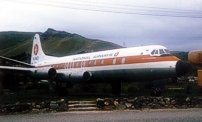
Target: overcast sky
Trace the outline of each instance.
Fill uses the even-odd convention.
[[[99,39],[112,42],[123,46],[123,42],[128,47],[145,45],[158,44],[166,46],[169,50],[176,51],[189,51],[195,49],[202,49],[202,0],[0,0],[0,31],[14,31],[37,32],[45,32],[48,28],[52,28],[56,30],[69,32],[70,33],[75,33],[91,39]]]

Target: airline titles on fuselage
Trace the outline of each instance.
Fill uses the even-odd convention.
[[[73,58],[74,61],[81,60],[91,59],[90,58],[90,56],[85,56],[87,57],[81,57]]]
[[[94,55],[93,58],[99,58],[112,57],[113,55],[113,53],[107,53],[109,54],[104,54]],[[91,59],[90,56],[83,56],[85,57],[81,57],[73,58],[73,61],[83,60],[87,60]]]
[[[95,55],[94,54],[93,59],[98,58],[112,57],[113,55],[113,53],[108,53],[110,54],[101,54]],[[83,60],[87,60],[91,59],[90,56],[86,56],[82,57],[79,57],[73,58],[73,61]]]
[[[113,53],[108,53],[110,54],[101,54],[93,56],[93,58],[98,58],[109,57],[113,56]]]

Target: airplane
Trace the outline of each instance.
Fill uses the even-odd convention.
[[[200,92],[202,93],[202,70],[200,69],[202,65],[202,50],[193,50],[189,52],[188,55],[188,61],[192,64],[197,65],[195,66],[199,66],[198,70],[197,71],[197,75],[198,79],[197,80],[197,84],[200,88]]]
[[[193,64],[200,65],[202,66],[202,50],[193,50],[189,52],[188,55],[188,61]]]
[[[67,86],[71,86],[76,83],[110,83],[112,88],[112,93],[116,94],[120,94],[121,90],[121,83],[140,82],[147,81],[151,82],[154,81],[158,81],[162,79],[174,79],[187,73],[188,69],[187,65],[178,58],[170,54],[169,50],[165,47],[161,45],[155,45],[124,48],[110,50],[81,54],[73,55],[62,57],[58,57],[48,56],[44,54],[41,44],[40,38],[37,33],[34,37],[33,42],[31,58],[31,64],[26,63],[15,60],[1,56],[0,55],[0,59],[9,61],[23,65],[25,67],[0,66],[0,70],[13,70],[22,72],[27,73],[28,76],[33,79],[49,80],[52,84],[53,81],[60,82],[66,82]]]

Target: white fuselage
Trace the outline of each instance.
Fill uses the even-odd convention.
[[[91,73],[93,77],[101,82],[107,82],[106,79],[125,79],[130,81],[135,80],[147,80],[151,79],[152,80],[164,78],[175,77],[177,76],[175,69],[176,67],[176,63],[180,60],[174,56],[166,54],[165,56],[161,56],[160,52],[155,54],[150,54],[154,50],[166,49],[165,47],[157,45],[153,46],[146,46],[129,48],[125,48],[105,51],[96,52],[69,56],[57,58],[55,58],[41,62],[34,65],[37,67],[52,67],[56,69],[58,74],[56,80],[78,81],[82,81],[83,75],[86,71]]]

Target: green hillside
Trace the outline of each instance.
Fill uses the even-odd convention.
[[[57,31],[52,29],[48,29],[47,31],[43,33],[39,32],[15,32],[11,31],[7,32],[0,32],[0,55],[2,56],[6,56],[8,57],[18,55],[25,52],[30,54],[31,52],[33,36],[37,33],[40,35],[41,40],[43,49],[46,54],[51,55],[58,56],[62,56],[74,54],[81,52],[95,51],[93,52],[109,49],[115,49],[120,48],[122,47],[118,45],[113,43],[99,40],[89,39],[76,34],[73,34],[62,31]]]
[[[57,31],[49,28],[46,32],[42,33],[42,32],[16,32],[12,31],[6,32],[0,32],[0,55],[2,56],[13,57],[18,56],[22,54],[31,54],[32,42],[34,35],[37,33],[40,35],[41,40],[43,49],[46,54],[56,56],[63,56],[75,54],[83,52],[89,52],[94,51],[94,52],[103,50],[112,49],[122,48],[122,47],[116,44],[109,42],[99,40],[91,39],[86,38],[76,34],[72,34],[64,31]],[[171,53],[181,59],[187,62],[187,58],[188,52],[172,51]]]

